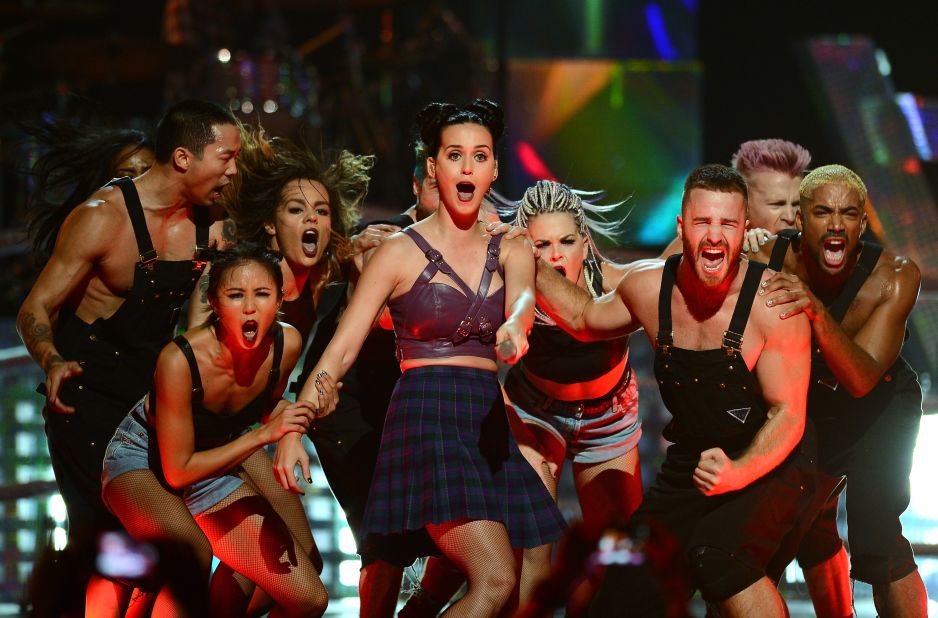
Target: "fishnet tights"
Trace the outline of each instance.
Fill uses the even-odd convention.
[[[291,534],[315,566],[317,573],[322,572],[322,560],[315,543],[304,508],[298,496],[282,488],[273,474],[271,458],[265,449],[259,449],[242,463],[242,479],[251,486],[254,491],[265,498],[285,523]],[[260,616],[270,610],[274,600],[262,589],[255,586],[253,581],[223,563],[216,568],[212,578],[210,599],[214,616]]]
[[[427,525],[426,529],[437,546],[450,561],[466,574],[469,586],[467,594],[450,607],[444,615],[450,618],[496,616],[510,601],[517,581],[515,558],[506,529],[501,522],[482,520],[462,520],[454,522]]]
[[[269,615],[275,618],[281,616],[319,616],[324,613],[328,600],[328,595],[312,562],[285,523],[265,497],[257,493],[251,485],[246,483],[218,504],[195,518],[211,543],[215,554],[221,561],[259,586],[271,597],[276,605]],[[218,609],[213,606],[213,614],[218,615]]]
[[[614,525],[625,525],[642,500],[642,482],[638,448],[634,446],[631,450],[611,460],[595,464],[574,463],[574,479],[586,529],[588,534],[598,537],[605,528]]]
[[[161,549],[160,562],[161,586],[155,599],[152,614],[156,618],[181,616],[201,616],[207,613],[206,593],[212,559],[212,548],[205,535],[195,522],[181,498],[166,490],[150,469],[128,471],[109,482],[106,491],[106,498],[111,509],[120,520],[130,535],[137,541],[154,543]]]

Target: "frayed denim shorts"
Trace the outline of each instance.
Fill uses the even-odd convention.
[[[508,373],[504,386],[506,394],[520,419],[525,423],[538,426],[558,440],[566,449],[566,457],[576,463],[593,464],[609,461],[626,453],[637,445],[641,436],[641,423],[638,416],[638,388],[628,365],[622,379],[611,392],[601,398],[579,401],[565,401],[553,399],[541,391],[528,380],[519,368]]]
[[[149,469],[171,493],[181,496],[190,512],[197,515],[216,505],[240,487],[244,482],[238,474],[240,467],[236,467],[221,474],[212,476],[197,482],[179,491],[171,489],[165,482],[162,473],[157,442],[155,432],[145,419],[145,400],[141,399],[119,425],[107,447],[103,463],[102,478],[102,498],[105,504],[110,509],[106,496],[106,489],[109,483],[126,472]]]

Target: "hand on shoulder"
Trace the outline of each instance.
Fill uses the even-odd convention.
[[[501,243],[501,250],[511,252],[517,251],[534,256],[534,249],[527,235],[523,234],[524,235],[511,236],[505,235]]]

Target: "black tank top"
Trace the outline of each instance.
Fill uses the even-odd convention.
[[[309,276],[297,298],[292,301],[283,300],[280,310],[281,320],[299,330],[302,340],[306,341],[311,332],[316,319],[316,310],[312,294],[312,285],[313,277]]]
[[[518,365],[513,366],[509,371],[514,372],[520,371],[520,365],[533,374],[542,378],[562,384],[572,384],[589,382],[605,375],[620,363],[627,352],[628,336],[604,341],[585,342],[577,340],[558,326],[537,319],[528,338],[530,348]],[[584,268],[591,267],[594,273],[591,290],[596,298],[604,293],[601,264],[591,254],[584,263]]]
[[[197,361],[188,340],[183,336],[176,337],[173,341],[185,355],[189,366],[192,383],[192,410],[195,450],[204,450],[226,444],[236,437],[246,428],[261,419],[271,399],[280,376],[280,368],[283,350],[283,332],[278,322],[273,328],[274,342],[272,363],[265,388],[245,406],[236,412],[224,414],[206,409],[202,404],[204,393]],[[151,413],[155,413],[155,399],[151,398]]]
[[[841,388],[834,374],[827,365],[819,347],[812,345],[812,367],[808,401],[808,414],[817,420],[841,418],[857,406],[868,405],[890,395],[899,384],[905,385],[912,381],[917,385],[917,376],[905,360],[900,356],[884,374],[879,383],[866,395],[856,399]],[[834,320],[839,323],[843,320],[850,306],[875,267],[883,250],[882,246],[871,242],[861,241],[861,253],[838,297],[829,305],[828,310]]]
[[[720,348],[700,351],[674,348],[671,312],[671,299],[681,255],[672,255],[666,261],[663,271],[659,302],[659,330],[657,334],[654,369],[663,400],[674,418],[664,430],[664,437],[691,455],[713,447],[720,447],[731,457],[738,455],[748,446],[767,418],[768,407],[762,396],[758,380],[749,370],[740,351],[745,328],[765,265],[750,262],[741,287],[734,312]]]
[[[557,326],[542,324],[535,324],[528,338],[530,347],[522,362],[525,368],[535,375],[552,381],[564,384],[583,383],[602,377],[621,362],[626,353],[628,342],[627,338],[612,339],[607,341],[585,342],[577,340]],[[521,370],[514,367],[510,371]]]
[[[183,304],[189,297],[206,264],[194,258],[201,248],[207,248],[209,235],[209,217],[207,209],[198,206],[193,212],[196,223],[196,241],[193,251],[194,259],[174,261],[159,260],[148,232],[142,206],[134,184],[128,177],[111,181],[122,191],[141,258],[135,265],[132,287],[123,294],[124,301],[112,316],[98,319],[89,325],[77,317],[71,308],[62,307],[54,337],[55,344],[64,358],[78,362],[85,369],[81,376],[65,381],[62,399],[67,403],[72,389],[81,389],[116,401],[128,409],[150,390],[158,353],[171,340]],[[119,418],[101,420],[115,427],[123,415]]]

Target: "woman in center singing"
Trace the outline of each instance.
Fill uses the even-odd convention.
[[[467,574],[468,594],[450,608],[446,616],[493,616],[509,602],[518,579],[516,551],[552,543],[560,537],[565,522],[533,468],[524,459],[510,431],[496,374],[496,345],[506,362],[515,363],[528,349],[527,335],[534,319],[534,264],[531,246],[525,238],[490,237],[478,220],[481,201],[498,174],[496,144],[503,131],[503,112],[498,104],[478,99],[464,106],[435,103],[424,108],[416,117],[421,137],[428,147],[427,174],[437,182],[441,199],[437,212],[385,241],[370,260],[333,338],[311,375],[327,373],[339,381],[386,302],[392,315],[402,373],[391,400],[363,524],[363,535],[394,536],[417,557],[441,552]],[[293,476],[298,438],[280,443],[275,463],[279,477]],[[314,395],[316,386],[310,379],[299,398]]]

